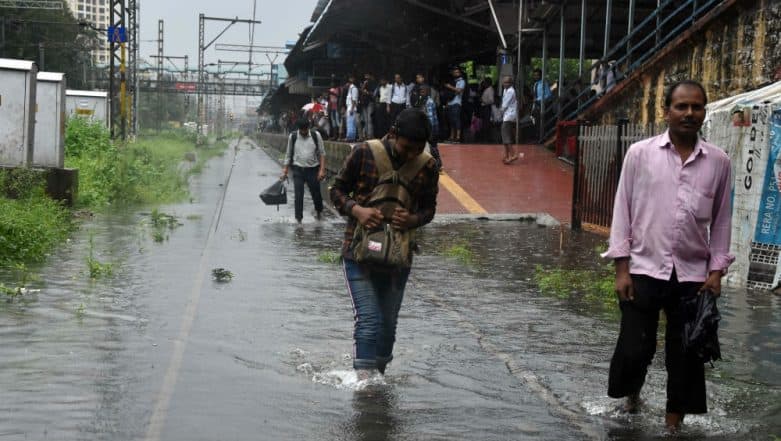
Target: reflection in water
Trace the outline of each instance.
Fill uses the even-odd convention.
[[[364,390],[354,392],[352,404],[353,413],[350,425],[355,441],[384,441],[394,439],[393,434],[397,432],[399,421],[395,415],[396,409],[396,397],[391,388],[387,387],[371,387]]]

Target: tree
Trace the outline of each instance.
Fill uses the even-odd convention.
[[[89,80],[92,76],[94,68],[90,51],[97,48],[99,34],[85,23],[80,23],[67,8],[62,10],[21,9],[17,8],[0,8],[0,57],[37,61],[40,70],[65,73],[69,88],[88,89]]]

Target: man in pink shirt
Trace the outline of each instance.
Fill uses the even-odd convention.
[[[682,351],[682,332],[686,318],[681,310],[682,299],[710,290],[717,296],[721,290],[721,279],[734,259],[729,253],[731,222],[730,192],[731,172],[729,157],[720,149],[698,137],[705,116],[706,92],[698,82],[687,80],[673,84],[666,93],[664,114],[669,128],[664,134],[633,144],[625,156],[615,201],[609,248],[603,257],[615,259],[616,289],[622,314],[620,333],[610,366],[608,395],[615,398],[627,397],[625,411],[636,412],[640,403],[639,394],[655,351],[659,310],[664,309],[667,321],[665,340],[665,362],[668,374],[666,413],[666,427],[676,432],[686,413],[707,413],[704,366]]]

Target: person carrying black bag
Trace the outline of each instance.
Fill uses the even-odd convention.
[[[310,131],[307,119],[300,119],[297,124],[297,130],[290,134],[287,147],[281,179],[287,179],[289,171],[292,167],[293,175],[295,203],[295,218],[298,223],[302,222],[303,210],[304,182],[308,186],[316,211],[316,217],[319,221],[322,217],[323,202],[319,184],[325,177],[325,153],[321,136],[316,130]]]

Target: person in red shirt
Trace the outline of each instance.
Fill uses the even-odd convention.
[[[331,87],[328,91],[328,111],[331,127],[330,137],[334,139],[338,138],[339,129],[341,125],[341,121],[338,104],[339,104],[339,98],[341,90],[336,81],[332,81]]]

